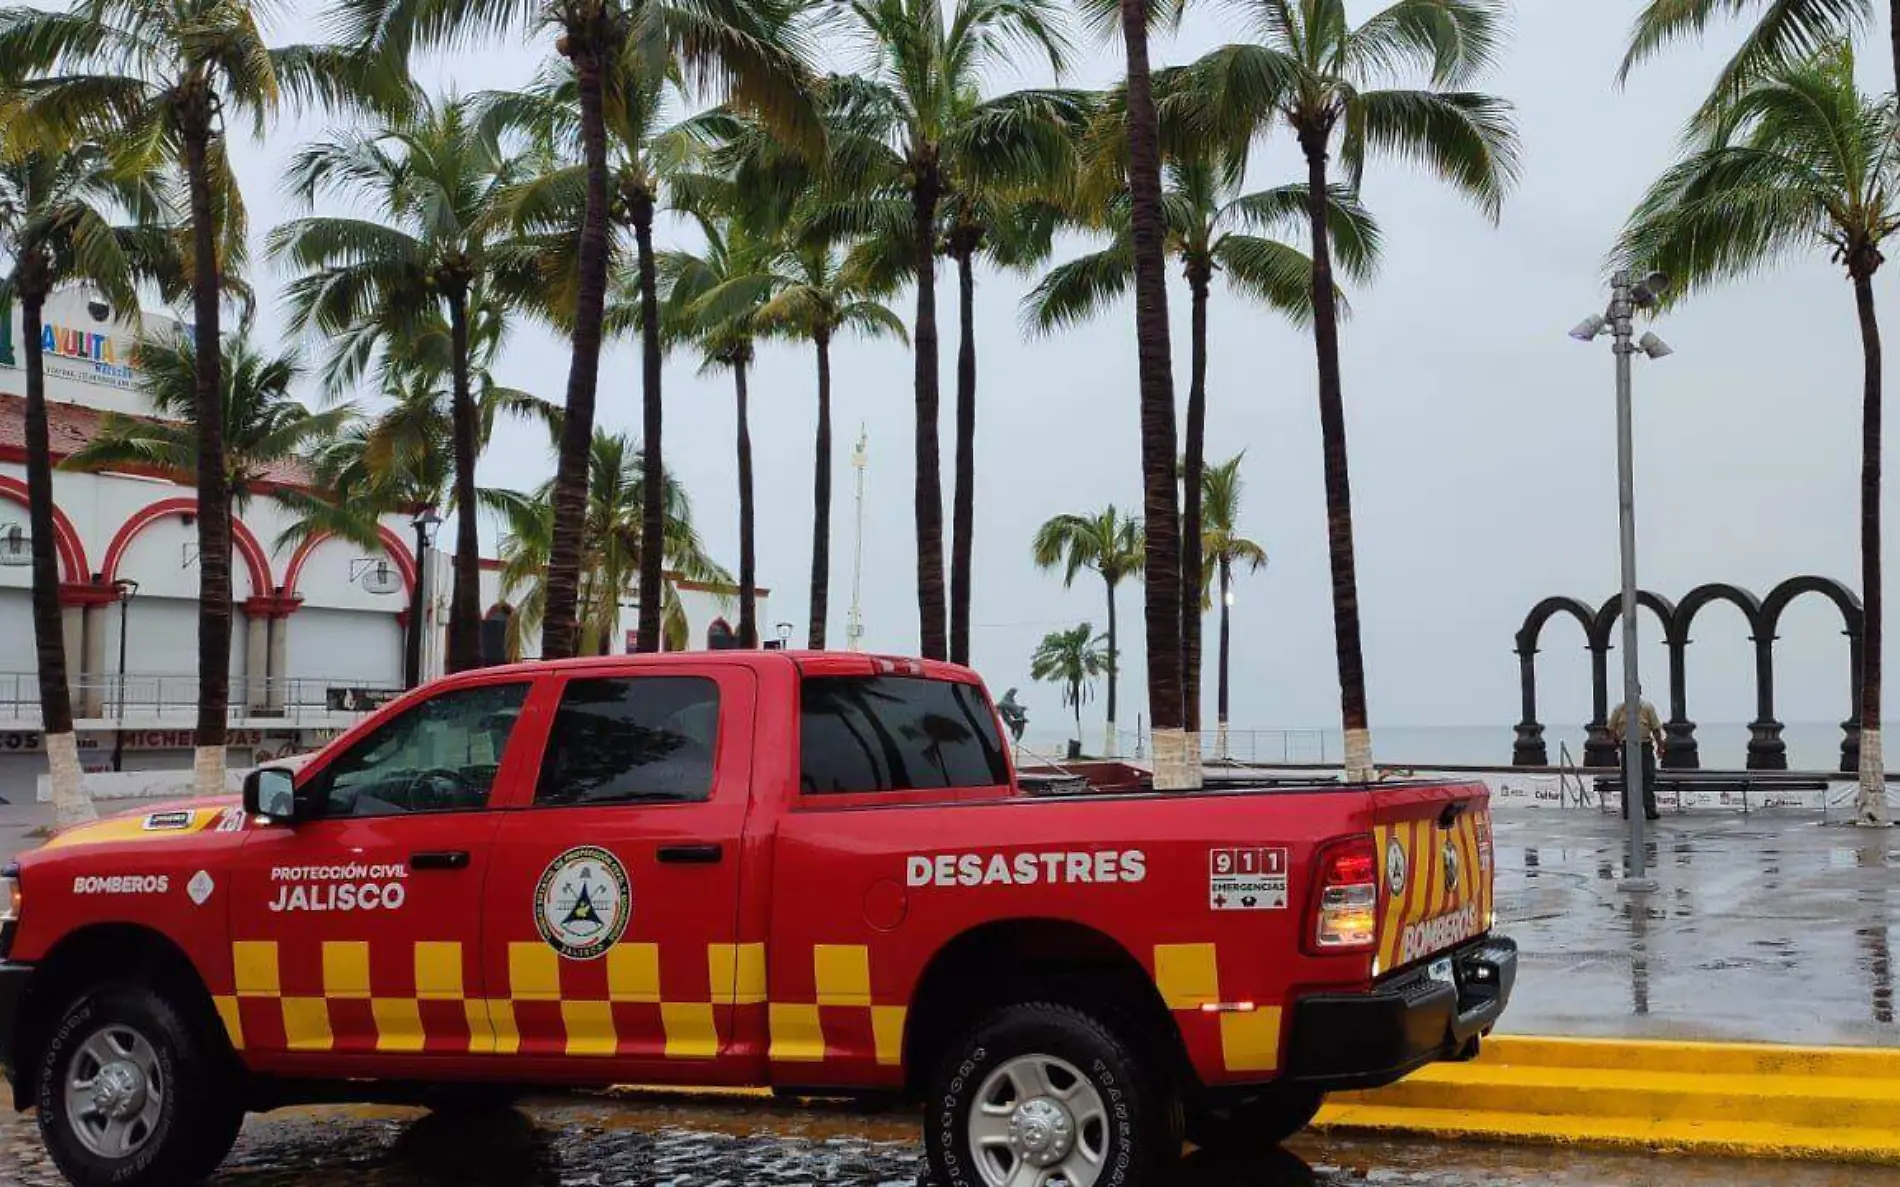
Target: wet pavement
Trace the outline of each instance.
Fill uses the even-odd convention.
[[[211,1187],[914,1187],[923,1162],[913,1121],[811,1107],[740,1104],[720,1107],[592,1098],[549,1098],[477,1122],[397,1109],[333,1108],[294,1110],[250,1120],[235,1152]],[[1900,1169],[1743,1163],[1480,1145],[1298,1140],[1290,1148],[1239,1162],[1189,1154],[1176,1187],[1341,1187],[1359,1183],[1400,1187],[1504,1187],[1537,1184],[1602,1187],[1900,1187]],[[52,1187],[61,1182],[40,1148],[31,1118],[0,1117],[0,1187]]]
[[[1627,852],[1623,820],[1594,810],[1506,809],[1495,814],[1499,927],[1521,944],[1517,993],[1500,1029],[1519,1034],[1708,1039],[1809,1044],[1900,1045],[1894,1010],[1894,940],[1900,901],[1900,832],[1822,823],[1818,812],[1774,808],[1744,816],[1722,812],[1671,814],[1650,826],[1648,865],[1660,891],[1640,896],[1618,891]]]

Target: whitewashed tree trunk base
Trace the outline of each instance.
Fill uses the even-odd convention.
[[[226,767],[226,751],[222,746],[214,747],[199,746],[195,748],[193,768],[193,789],[195,795],[204,796],[225,795],[227,791],[225,779]]]
[[[1117,758],[1119,753],[1118,744],[1118,732],[1116,723],[1112,719],[1106,722],[1102,755],[1106,758]]]
[[[1157,729],[1152,732],[1154,760],[1155,790],[1161,791],[1197,790],[1203,786],[1203,775],[1199,757],[1198,739],[1192,738],[1186,731],[1177,729],[1167,730]]]
[[[1856,824],[1865,827],[1889,827],[1892,823],[1886,795],[1884,761],[1880,729],[1863,729],[1860,735],[1859,768],[1859,781],[1856,806]]]
[[[1225,762],[1231,758],[1229,746],[1229,733],[1228,724],[1224,719],[1217,723],[1216,737],[1214,753],[1217,760]]]
[[[44,739],[44,747],[48,758],[52,800],[54,806],[55,826],[61,828],[92,822],[99,817],[84,786],[84,775],[79,758],[75,733],[69,731],[61,734],[47,734]]]
[[[1347,782],[1371,782],[1377,777],[1373,765],[1370,732],[1366,729],[1345,730],[1344,737],[1344,774]]]

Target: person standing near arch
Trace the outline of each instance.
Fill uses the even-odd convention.
[[[1655,783],[1658,752],[1664,737],[1662,723],[1652,704],[1645,699],[1639,699],[1638,725],[1642,742],[1640,779],[1643,807],[1646,818],[1653,821],[1659,819],[1655,796]],[[1619,701],[1608,716],[1607,729],[1621,755],[1626,740],[1627,728],[1626,706]],[[1622,816],[1627,819],[1630,809],[1630,793],[1626,778],[1622,794]]]

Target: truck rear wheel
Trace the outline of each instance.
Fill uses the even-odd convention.
[[[243,1116],[226,1083],[220,1083],[221,1060],[172,1004],[149,989],[115,984],[80,997],[62,1016],[43,1052],[39,1078],[38,1121],[44,1143],[63,1175],[77,1187],[140,1187],[199,1182],[215,1169],[233,1146]]]
[[[1166,1182],[1181,1154],[1180,1108],[1170,1079],[1099,1019],[1064,1004],[1032,1003],[1007,1007],[988,1017],[953,1046],[929,1084],[925,1122],[926,1152],[938,1187],[1151,1187]]]

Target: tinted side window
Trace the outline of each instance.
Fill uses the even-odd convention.
[[[528,687],[525,683],[460,688],[433,697],[386,722],[328,766],[322,774],[325,817],[378,816],[437,811],[471,811],[486,807],[507,741],[515,725]]]
[[[574,680],[566,684],[546,748],[535,798],[536,805],[592,805],[633,802],[681,802],[706,800],[711,794],[719,711],[717,683],[704,677],[655,676]]]
[[[994,717],[980,690],[971,685],[904,677],[820,677],[802,682],[801,741],[801,786],[806,793],[842,793],[993,786],[1007,781],[1007,762]]]

